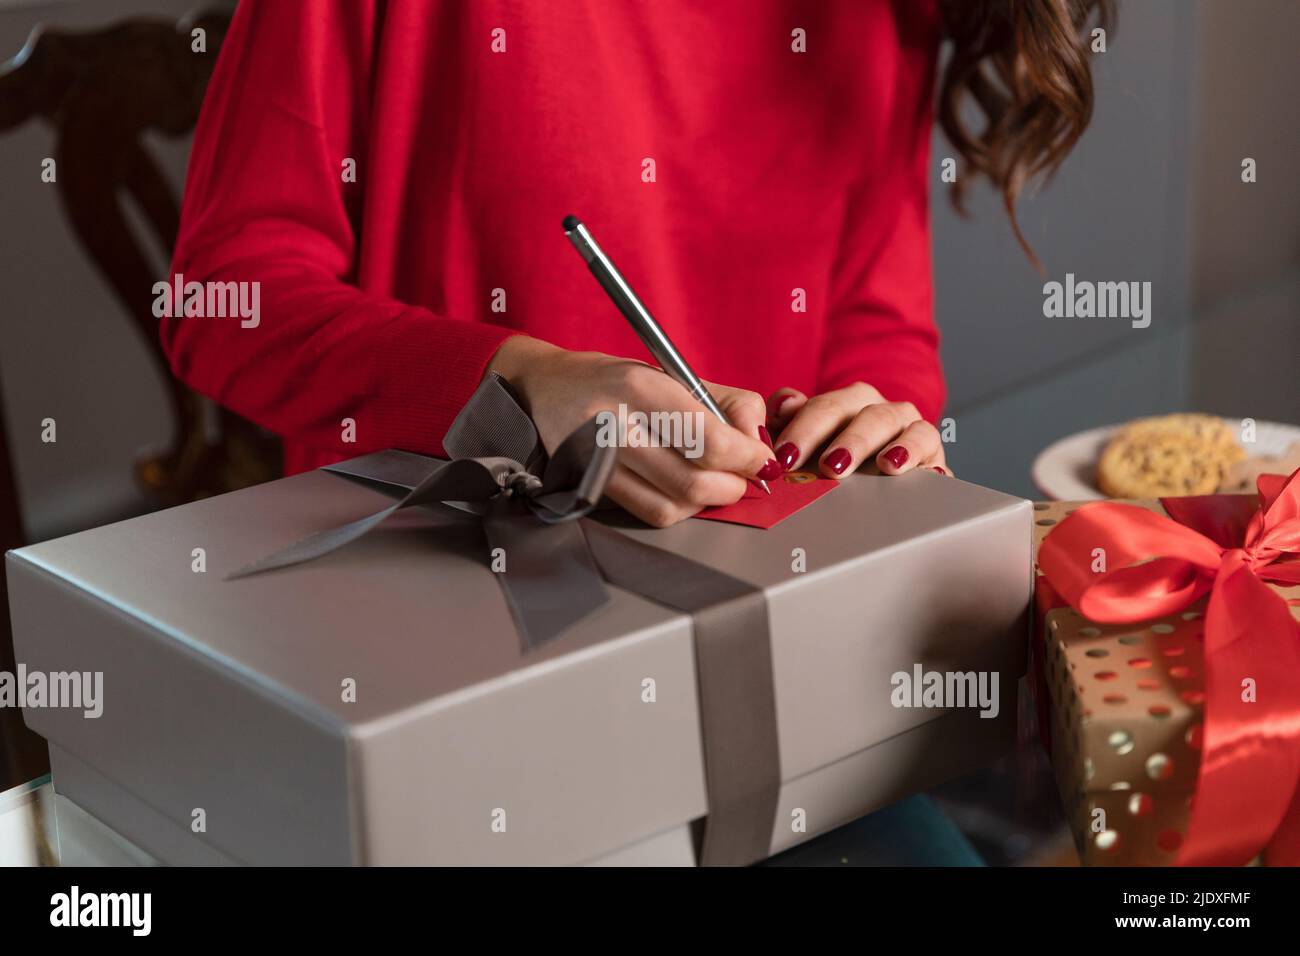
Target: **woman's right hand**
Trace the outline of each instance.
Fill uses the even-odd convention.
[[[647,447],[646,434],[633,435],[619,451],[618,462],[605,494],[640,519],[655,527],[667,527],[709,506],[732,504],[744,495],[750,478],[772,479],[781,474],[764,427],[766,407],[758,393],[707,383],[710,393],[735,427],[723,424],[692,397],[683,386],[657,368],[644,363],[593,352],[573,352],[521,335],[505,340],[488,367],[513,385],[534,421],[546,450],[552,453],[569,434],[600,412],[618,413],[621,403],[630,413],[680,413],[703,430],[690,432],[696,447]]]

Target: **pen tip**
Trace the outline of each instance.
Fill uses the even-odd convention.
[[[580,222],[576,216],[570,214],[564,218],[562,223],[563,229],[567,232],[575,231],[580,224]]]
[[[766,481],[760,479],[759,484],[764,492],[770,495],[771,491]]]

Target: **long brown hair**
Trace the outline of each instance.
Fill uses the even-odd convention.
[[[1016,201],[1027,182],[1038,176],[1050,178],[1087,127],[1093,111],[1093,86],[1090,66],[1091,30],[1098,25],[1110,34],[1115,15],[1114,0],[941,0],[942,21],[953,48],[940,82],[937,109],[938,123],[963,159],[967,170],[986,177],[1001,193],[1017,239],[1036,266],[1040,265],[1020,230],[1015,213]],[[961,116],[968,95],[982,115],[982,128],[974,131]],[[962,174],[953,186],[951,197],[955,208],[963,214],[968,177]]]

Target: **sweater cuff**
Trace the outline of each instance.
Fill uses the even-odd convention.
[[[442,440],[454,419],[479,385],[492,358],[505,340],[521,333],[501,326],[442,318],[424,313],[423,317],[397,323],[401,329],[382,346],[376,384],[376,412],[384,434],[380,445],[445,458]]]

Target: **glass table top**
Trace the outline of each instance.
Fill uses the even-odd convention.
[[[16,867],[35,866],[141,866],[156,865],[156,860],[54,790],[52,779],[48,774],[0,794],[0,866]]]
[[[53,805],[54,794],[49,774],[0,793],[0,866],[49,866],[58,864],[57,835]]]

